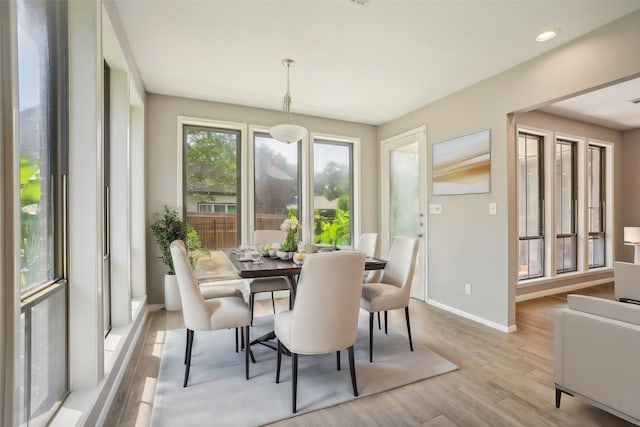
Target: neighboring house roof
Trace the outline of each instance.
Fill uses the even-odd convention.
[[[266,173],[268,177],[276,179],[281,180],[293,181],[294,179],[283,171],[275,166],[271,163],[268,163]]]
[[[327,210],[336,210],[338,206],[338,198],[335,199],[330,201],[326,198],[323,196],[314,196],[314,208],[316,209]]]

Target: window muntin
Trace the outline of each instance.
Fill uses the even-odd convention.
[[[239,221],[237,209],[227,209],[224,213],[215,207],[228,205],[239,206],[240,202],[240,131],[188,125],[183,128],[185,171],[184,181],[185,185],[184,200],[186,223],[197,231],[202,245],[210,250],[237,246],[240,241]],[[201,206],[211,205],[211,210],[200,211]]]
[[[577,191],[576,142],[557,138],[555,146],[555,172],[556,176],[555,197],[556,255],[556,270],[559,274],[577,270]]]
[[[606,232],[605,209],[605,159],[606,151],[605,147],[594,145],[588,145],[587,163],[588,195],[588,267],[593,268],[604,267],[606,262],[606,246],[605,242]]]
[[[523,132],[519,132],[518,137],[518,195],[519,229],[519,280],[542,277],[544,273],[545,258],[544,235],[544,161],[543,149],[544,137]]]
[[[254,230],[279,230],[284,218],[293,217],[300,219],[301,206],[300,181],[300,142],[288,144],[277,141],[265,133],[255,132],[254,138]]]
[[[352,215],[353,211],[353,168],[353,144],[349,143],[318,139],[314,139],[313,148],[313,198],[314,226],[313,235],[314,242],[340,246],[350,245],[352,241],[353,227]]]

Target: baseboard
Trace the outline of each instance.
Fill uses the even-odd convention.
[[[507,326],[496,323],[464,311],[441,303],[433,300],[427,300],[427,304],[432,305],[439,308],[457,315],[498,330],[502,332],[509,333],[517,331],[517,327],[514,323],[514,325]]]
[[[148,312],[160,310],[165,308],[164,304],[148,304],[146,307],[146,308]]]
[[[516,296],[515,301],[518,302],[525,301],[538,298],[557,294],[569,292],[581,289],[598,285],[612,282],[612,278],[605,278],[576,284],[534,292],[528,293],[521,295]]]

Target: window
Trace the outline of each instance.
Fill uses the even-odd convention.
[[[561,273],[577,270],[577,187],[576,164],[576,142],[557,138],[555,146],[555,171],[556,175],[555,204],[556,246],[556,272]]]
[[[185,125],[183,129],[185,167],[184,171],[185,177],[184,205],[186,209],[186,223],[196,230],[203,246],[211,250],[235,246],[240,242],[239,223],[236,207],[240,201],[240,131]]]
[[[20,366],[17,384],[20,395],[19,421],[21,425],[35,426],[44,425],[68,392],[67,351],[67,289],[63,274],[65,270],[63,225],[67,216],[63,188],[66,182],[67,106],[66,2],[52,2],[44,0],[17,0],[18,100],[20,131],[20,232],[21,236],[20,261],[21,316],[20,339]]]
[[[353,144],[349,143],[318,139],[314,139],[313,148],[313,183],[314,242],[319,243],[332,244],[337,246],[351,245],[353,230],[352,218],[354,193],[353,178]]]
[[[518,133],[518,201],[519,223],[519,280],[541,277],[544,275],[545,254],[544,227],[544,192],[543,179],[544,175],[543,150],[544,137],[537,135],[522,132]]]
[[[300,174],[300,143],[280,143],[267,134],[255,132],[254,137],[254,230],[278,230],[284,219],[292,216],[300,220],[300,203],[301,203],[299,178]]]
[[[605,229],[606,225],[605,216],[605,153],[605,147],[593,145],[589,145],[588,150],[587,168],[588,178],[588,228],[589,232],[588,239],[588,264],[589,268],[605,267]]]

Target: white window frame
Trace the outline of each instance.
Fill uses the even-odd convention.
[[[352,202],[353,210],[350,214],[350,219],[352,222],[352,227],[351,246],[353,247],[361,233],[361,138],[349,137],[316,132],[310,134],[310,143],[306,145],[308,152],[308,156],[305,156],[303,151],[303,164],[305,157],[308,161],[307,168],[307,186],[304,187],[307,191],[303,193],[304,203],[307,207],[306,215],[307,231],[306,236],[303,229],[303,241],[312,241],[314,237],[313,232],[314,217],[313,198],[313,187],[314,183],[313,178],[314,173],[313,168],[313,144],[316,140],[352,144],[353,178],[353,198]]]
[[[243,123],[201,118],[179,115],[177,118],[177,140],[176,138],[177,179],[178,187],[176,191],[176,205],[180,216],[182,216],[184,191],[183,190],[183,175],[184,169],[183,165],[184,153],[183,145],[184,141],[183,128],[186,125],[236,131],[240,132],[240,165],[241,171],[248,170],[249,157],[248,152],[249,150],[247,138],[247,125]],[[241,244],[246,245],[251,239],[248,238],[250,232],[248,210],[240,208],[240,224],[239,231],[241,235]],[[251,179],[242,174],[242,178],[240,184],[240,194],[237,196],[241,206],[250,206],[248,181]]]

